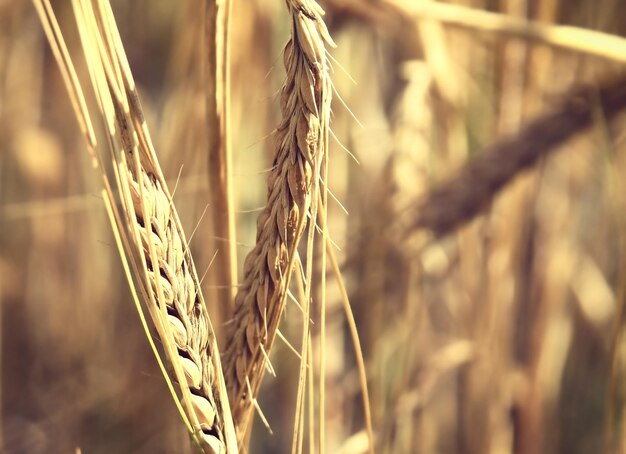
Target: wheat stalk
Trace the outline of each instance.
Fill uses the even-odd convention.
[[[619,36],[593,30],[570,26],[560,25],[550,25],[513,16],[485,11],[475,8],[440,2],[407,2],[399,0],[385,0],[386,4],[392,5],[416,18],[440,21],[449,25],[474,30],[504,34],[570,51],[583,53],[620,62],[626,62],[625,39]]]
[[[222,318],[227,319],[232,311],[237,279],[237,261],[234,195],[232,180],[232,159],[229,135],[229,102],[230,82],[229,59],[230,11],[233,3],[229,0],[207,0],[205,8],[205,34],[207,62],[207,118],[209,141],[208,158],[210,177],[210,204],[213,208],[212,222],[217,245],[216,270],[217,293]]]
[[[215,337],[200,290],[198,278],[179,219],[153,147],[110,6],[106,0],[72,0],[88,70],[108,138],[107,146],[98,146],[94,134],[85,134],[95,162],[102,172],[105,187],[104,196],[133,294],[138,291],[150,314],[172,367],[182,395],[182,405],[171,388],[182,416],[195,441],[204,453],[237,453],[237,445]],[[34,0],[60,68],[75,74],[61,33],[48,0]],[[75,98],[82,99],[82,91],[76,78],[66,78],[68,91],[81,94]],[[74,104],[81,125],[90,123],[82,102]],[[105,162],[110,159],[115,178],[112,185],[105,171]],[[113,186],[119,195],[117,201]]]
[[[329,66],[326,45],[334,46],[322,18],[324,12],[314,0],[287,0],[286,4],[291,18],[291,37],[284,50],[284,63],[287,75],[280,97],[283,118],[275,134],[277,150],[268,182],[268,193],[266,206],[257,219],[256,245],[245,260],[243,281],[236,297],[234,319],[228,338],[230,342],[224,354],[224,369],[234,418],[240,440],[244,437],[255,396],[261,381],[268,354],[274,339],[285,302],[298,244],[302,236],[309,216],[315,217],[317,183],[328,137],[331,95],[332,89],[328,72]]]

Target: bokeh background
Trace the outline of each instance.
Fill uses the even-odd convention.
[[[626,147],[623,117],[607,125],[600,115],[593,128],[576,136],[507,186],[482,216],[425,248],[414,247],[419,233],[400,235],[390,226],[435,185],[500,138],[513,135],[531,119],[548,110],[571,87],[622,72],[624,64],[495,33],[453,27],[431,20],[419,20],[384,0],[325,0],[326,20],[337,47],[333,52],[334,97],[330,157],[330,234],[337,245],[366,359],[378,453],[509,454],[626,452],[623,412],[625,389],[624,299],[626,295],[625,193]],[[192,453],[185,432],[138,321],[99,192],[100,177],[93,170],[57,68],[30,1],[0,0],[0,451],[8,453]],[[218,285],[209,265],[220,243],[211,230],[205,106],[206,68],[202,1],[114,0],[112,4],[165,176],[177,187],[174,199],[188,235],[195,229],[191,247],[203,285],[210,313]],[[289,34],[289,20],[281,0],[235,0],[233,13],[231,117],[240,265],[254,240],[256,215],[265,202],[267,173],[273,152],[269,136],[280,118],[277,95],[284,75],[281,52]],[[366,442],[353,349],[336,286],[329,277],[327,345],[327,452],[365,453]],[[551,24],[567,24],[626,37],[624,0],[454,0],[446,2]],[[280,340],[271,355],[278,377],[267,377],[259,401],[274,434],[257,421],[250,450],[254,453],[290,452],[299,360]],[[88,85],[70,2],[52,1],[84,85]],[[281,331],[297,346],[302,326],[294,306],[289,306]],[[318,326],[313,326],[314,343],[319,342]],[[218,330],[227,320],[212,319]],[[312,284],[319,293],[319,275]]]

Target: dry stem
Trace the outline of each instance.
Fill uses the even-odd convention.
[[[207,118],[209,138],[208,157],[209,155],[210,188],[213,228],[218,252],[215,265],[218,286],[217,293],[223,319],[227,319],[231,314],[237,279],[237,260],[234,197],[232,183],[232,159],[229,135],[229,28],[231,0],[207,0],[205,15],[205,28],[207,48]]]

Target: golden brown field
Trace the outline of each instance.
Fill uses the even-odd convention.
[[[171,2],[163,0],[0,0],[0,453],[264,453],[618,454],[626,452],[626,99],[626,15],[622,0],[215,0]]]

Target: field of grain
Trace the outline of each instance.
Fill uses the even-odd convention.
[[[618,454],[626,452],[626,245],[626,17],[623,0],[133,0],[0,0],[0,452],[10,454],[67,453],[265,453]]]

